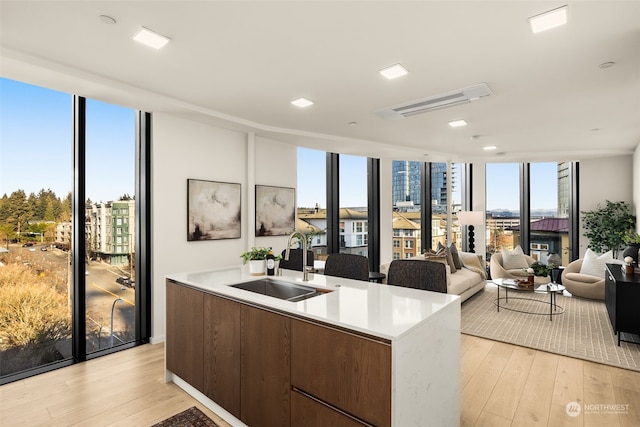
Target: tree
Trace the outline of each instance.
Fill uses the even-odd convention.
[[[26,224],[31,217],[32,213],[25,192],[22,190],[17,190],[12,193],[7,202],[7,207],[9,215],[6,221],[14,226],[14,229],[19,235]]]
[[[72,204],[72,196],[70,191],[62,202],[60,207],[60,211],[57,217],[56,216],[57,221],[64,222],[68,222],[71,220]]]
[[[631,214],[630,205],[626,202],[612,202],[607,199],[605,208],[597,204],[597,209],[590,211],[581,211],[584,230],[585,228],[584,236],[589,239],[589,248],[598,253],[602,253],[612,249],[615,257],[618,250],[625,247],[624,237],[631,231],[635,230],[636,217]]]
[[[7,250],[9,246],[9,242],[15,237],[15,233],[13,225],[8,223],[1,223],[0,226],[0,238],[1,238],[4,245],[5,243]]]

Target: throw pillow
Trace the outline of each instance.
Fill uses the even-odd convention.
[[[449,249],[440,243],[438,243],[436,255],[442,255],[446,256],[447,262],[450,268],[452,274],[456,272],[457,271],[453,258]]]
[[[449,266],[448,261],[446,255],[439,255],[435,253],[426,253],[422,255],[422,259],[429,261],[437,262],[442,263]]]
[[[455,245],[451,244],[449,247],[456,269],[456,270],[460,270],[463,267],[461,259],[457,249]]]
[[[599,255],[593,251],[589,247],[586,251],[580,271],[580,274],[586,274],[602,278],[605,278],[606,263],[613,263],[613,254],[611,250],[603,254]]]
[[[529,268],[527,260],[521,247],[519,245],[511,251],[505,248],[502,249],[502,253],[503,269],[508,270],[524,269]]]

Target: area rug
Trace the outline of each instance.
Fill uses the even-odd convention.
[[[627,369],[640,371],[640,344],[622,342],[618,347],[617,338],[613,333],[604,301],[595,301],[561,295],[557,295],[557,304],[564,309],[564,313],[555,315],[549,320],[549,306],[541,303],[549,301],[549,295],[526,292],[509,291],[509,307],[538,314],[522,313],[503,309],[504,300],[498,313],[495,303],[497,295],[497,286],[489,282],[483,291],[473,296],[462,304],[462,316],[461,333],[508,343]],[[530,298],[538,301],[513,299],[514,296]],[[623,339],[630,339],[630,335],[623,334]],[[500,296],[504,297],[504,291],[500,290]]]
[[[215,423],[201,411],[194,406],[169,418],[165,419],[165,420],[153,425],[152,427],[220,427]]]

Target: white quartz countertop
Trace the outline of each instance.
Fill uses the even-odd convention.
[[[416,326],[437,316],[444,307],[450,304],[460,305],[460,296],[334,277],[315,273],[309,273],[309,281],[304,283],[302,272],[282,269],[282,276],[254,276],[249,273],[247,265],[206,271],[176,273],[167,275],[167,278],[205,291],[322,322],[364,333],[392,341],[396,340]],[[230,285],[259,279],[269,278],[332,291],[297,302],[291,302],[232,287]]]

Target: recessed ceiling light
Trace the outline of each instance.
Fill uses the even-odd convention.
[[[529,18],[530,27],[533,33],[537,33],[557,27],[567,23],[567,5],[551,10]]]
[[[302,97],[291,101],[291,104],[301,108],[307,107],[314,104],[314,102]]]
[[[454,120],[447,123],[452,127],[457,127],[466,126],[467,124],[466,120],[462,119],[457,119],[459,120]]]
[[[494,145],[490,145],[492,146],[485,146],[484,145],[483,150],[488,151],[489,151],[497,149],[498,148]]]
[[[357,124],[357,122],[354,121],[347,123],[351,126],[356,126]]]
[[[98,18],[102,23],[111,25],[116,23],[116,20],[113,18],[107,15],[100,15]]]
[[[609,68],[615,65],[615,62],[609,61],[611,62],[605,62],[599,65],[599,67],[605,69],[605,68]]]
[[[157,49],[159,49],[166,45],[170,40],[170,39],[162,35],[143,27],[142,27],[132,35],[132,39],[136,41]]]
[[[408,71],[399,63],[380,70],[378,72],[388,79],[394,79],[408,74]]]

